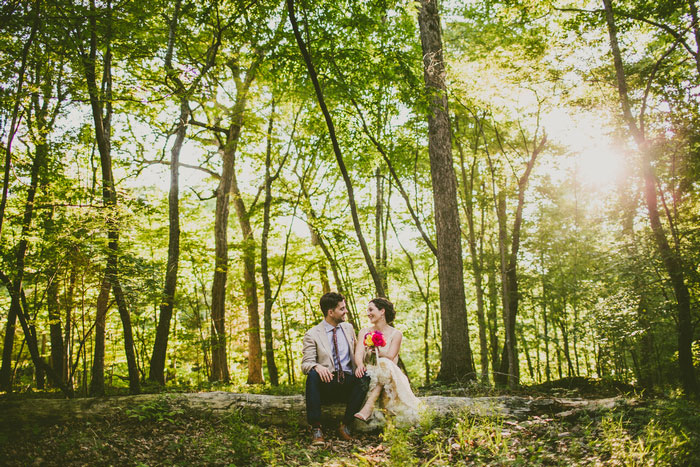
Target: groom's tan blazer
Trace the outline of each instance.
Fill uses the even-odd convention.
[[[332,349],[322,320],[321,322],[306,332],[303,339],[303,345],[302,372],[306,374],[317,365],[319,364],[327,368],[331,372],[335,372]],[[347,339],[348,344],[352,370],[354,371],[355,367],[354,356],[354,351],[356,339],[353,326],[349,323],[345,322],[341,322],[339,326]]]

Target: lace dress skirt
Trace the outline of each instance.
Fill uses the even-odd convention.
[[[383,385],[383,391],[381,397],[381,404],[392,417],[398,426],[405,426],[412,425],[418,422],[424,404],[416,397],[412,391],[407,377],[393,361],[384,357],[379,357],[376,365],[369,365],[366,372],[370,377],[369,393],[378,385]],[[383,417],[380,411],[374,410],[373,419],[377,421],[373,424],[380,425],[384,423]]]

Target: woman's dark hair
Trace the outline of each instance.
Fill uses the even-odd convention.
[[[370,299],[370,303],[373,303],[379,310],[383,309],[385,312],[385,318],[388,324],[392,324],[396,315],[393,304],[387,299],[382,297],[378,297],[371,300]]]
[[[323,295],[320,300],[320,306],[324,317],[327,316],[328,311],[336,308],[339,303],[346,299],[340,293],[330,292]]]

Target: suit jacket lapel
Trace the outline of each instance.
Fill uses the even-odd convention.
[[[330,356],[332,361],[332,355],[333,355],[326,332],[325,327],[322,320],[316,328],[317,338],[321,345],[329,356]]]

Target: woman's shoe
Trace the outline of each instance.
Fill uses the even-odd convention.
[[[374,407],[375,403],[382,391],[382,386],[378,384],[368,393],[366,401],[364,405],[358,413],[354,414],[354,417],[359,419],[366,423],[372,414]]]
[[[367,423],[368,419],[369,418],[360,412],[359,412],[355,414],[354,413],[354,417],[366,423]]]

